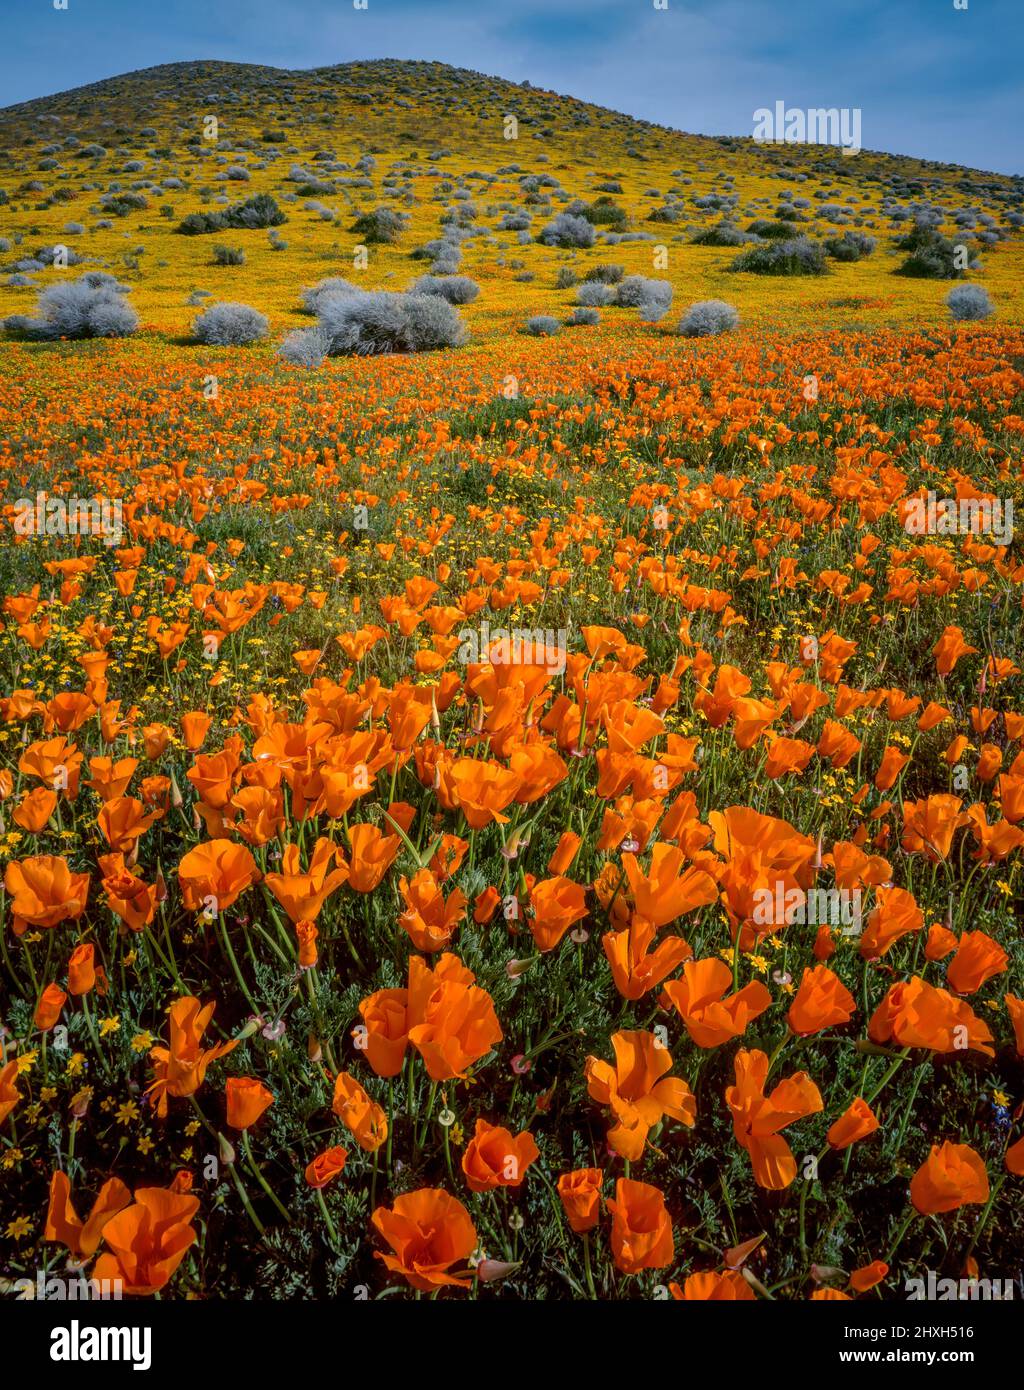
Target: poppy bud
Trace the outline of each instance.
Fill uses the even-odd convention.
[[[525,973],[533,963],[533,958],[522,960],[513,958],[506,964],[506,973],[510,979],[516,979]]]
[[[227,1138],[222,1133],[218,1132],[218,1153],[219,1161],[224,1164],[230,1166],[234,1164],[236,1156],[234,1148]]]
[[[496,1282],[509,1276],[521,1267],[521,1262],[505,1262],[488,1259],[483,1259],[476,1267],[477,1278],[483,1283]]]

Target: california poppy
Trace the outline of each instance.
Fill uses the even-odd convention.
[[[918,1213],[929,1214],[947,1212],[968,1204],[984,1204],[989,1198],[989,1181],[984,1162],[977,1152],[968,1145],[945,1141],[940,1145],[933,1145],[927,1157],[912,1179],[910,1189],[911,1200]]]
[[[817,1087],[804,1072],[799,1072],[778,1083],[769,1096],[764,1094],[768,1073],[768,1057],[764,1052],[741,1049],[734,1059],[736,1084],[726,1090],[726,1100],[732,1113],[735,1137],[751,1158],[755,1181],[763,1187],[777,1191],[789,1186],[797,1175],[797,1165],[789,1146],[779,1132],[794,1121],[823,1110],[823,1101]]]
[[[844,1112],[830,1127],[826,1136],[828,1144],[836,1150],[842,1150],[879,1129],[879,1122],[868,1104],[860,1097],[856,1097]]]
[[[225,1085],[226,1109],[227,1124],[231,1127],[243,1131],[253,1126],[275,1099],[273,1095],[259,1080],[248,1077],[229,1077]]]
[[[578,1234],[585,1233],[597,1225],[600,1215],[600,1195],[604,1172],[598,1168],[577,1169],[559,1176],[556,1187],[570,1228]]]
[[[0,1068],[0,1122],[1,1124],[14,1109],[22,1098],[22,1094],[17,1088],[15,1084],[20,1072],[19,1060],[15,1058]]]
[[[349,1152],[340,1145],[329,1148],[314,1158],[306,1167],[304,1175],[309,1186],[315,1189],[323,1188],[343,1171]]]
[[[429,1294],[444,1286],[467,1288],[471,1286],[471,1278],[450,1273],[452,1266],[464,1262],[477,1246],[477,1234],[467,1210],[456,1198],[439,1189],[421,1189],[398,1196],[391,1208],[380,1206],[373,1212],[372,1225],[392,1249],[393,1254],[376,1253],[390,1271],[400,1275],[416,1289]]]
[[[688,1276],[682,1286],[674,1282],[668,1285],[674,1300],[695,1301],[757,1301],[751,1286],[739,1270],[724,1270],[719,1272],[694,1273]]]
[[[623,1273],[634,1274],[646,1269],[660,1269],[671,1263],[675,1254],[673,1232],[663,1193],[655,1186],[621,1177],[616,1183],[616,1195],[606,1203],[613,1217],[609,1240],[615,1265]]]
[[[33,1021],[36,1028],[42,1031],[47,1031],[55,1026],[68,996],[55,982],[46,986],[42,992],[36,1007]]]
[[[92,1278],[96,1280],[120,1280],[124,1293],[131,1295],[147,1295],[161,1290],[173,1275],[196,1238],[196,1233],[190,1222],[200,1205],[197,1198],[158,1188],[145,1188],[135,1191],[133,1203],[124,1208],[103,1225],[102,1238],[110,1252],[101,1255],[93,1268]]]
[[[130,1190],[118,1178],[110,1178],[101,1188],[86,1220],[82,1221],[72,1204],[69,1179],[64,1172],[57,1170],[52,1175],[49,1192],[49,1203],[43,1240],[62,1243],[72,1254],[83,1260],[89,1259],[99,1246],[105,1225],[132,1200]]]
[[[617,990],[625,999],[636,1000],[660,983],[688,957],[692,955],[692,948],[681,936],[667,936],[652,952],[650,948],[657,932],[654,925],[635,912],[628,927],[620,931],[606,933],[601,940]]]
[[[797,1036],[806,1037],[830,1027],[848,1022],[856,1008],[854,997],[835,973],[825,965],[804,969],[799,988],[787,1014],[787,1021],[792,1032]]]
[[[620,1031],[612,1035],[611,1042],[615,1057],[614,1065],[592,1056],[587,1058],[585,1072],[589,1096],[611,1110],[613,1123],[608,1135],[609,1145],[624,1158],[635,1160],[643,1153],[650,1129],[667,1115],[692,1128],[696,1117],[696,1101],[686,1082],[679,1078],[664,1075],[672,1066],[672,1056],[652,1033],[641,1031]]]
[[[462,1158],[462,1169],[471,1192],[484,1192],[500,1187],[516,1187],[522,1183],[527,1169],[540,1155],[532,1135],[527,1130],[515,1136],[506,1128],[492,1125],[481,1119],[477,1119],[474,1135],[467,1145]]]
[[[9,862],[5,870],[4,885],[11,898],[12,926],[15,935],[22,936],[29,926],[44,928],[53,927],[67,920],[77,920],[85,909],[89,886],[89,873],[73,873],[63,857],[43,855]]]
[[[203,1049],[202,1038],[215,1010],[214,1002],[202,1007],[197,997],[185,996],[175,1001],[169,1008],[169,1045],[152,1047],[149,1055],[154,1068],[154,1080],[146,1091],[154,1097],[161,1118],[167,1114],[168,1096],[185,1097],[192,1095],[204,1081],[207,1068],[211,1062],[227,1054],[237,1046],[237,1040],[231,1040]]]
[[[348,835],[351,851],[349,886],[356,892],[369,893],[375,890],[402,847],[398,835],[386,835],[373,825],[361,823],[350,826]]]
[[[744,1033],[749,1024],[772,1005],[771,994],[761,982],[753,981],[734,993],[726,995],[732,984],[732,972],[721,959],[711,957],[685,963],[681,979],[668,982],[662,996],[677,1009],[691,1038],[701,1048],[712,1048]]]
[[[360,1147],[368,1152],[375,1152],[387,1138],[388,1126],[386,1114],[380,1106],[376,1104],[357,1080],[346,1072],[340,1072],[336,1078],[334,1088],[332,1106],[334,1112],[353,1135]]]

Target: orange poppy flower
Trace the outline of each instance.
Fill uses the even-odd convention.
[[[324,1188],[343,1171],[348,1157],[348,1151],[340,1145],[331,1147],[315,1157],[307,1166],[304,1173],[307,1184],[314,1189]]]
[[[16,1057],[0,1069],[0,1124],[4,1121],[23,1097],[21,1092],[17,1090],[15,1083],[19,1075],[20,1069],[19,1061]]]
[[[683,1285],[673,1282],[668,1286],[674,1300],[693,1301],[757,1301],[753,1290],[739,1270],[725,1270],[720,1272],[694,1273],[687,1277]]]
[[[556,876],[565,874],[571,865],[581,844],[581,837],[571,830],[563,831],[547,865],[548,872]]]
[[[80,996],[88,993],[95,987],[97,980],[97,973],[94,962],[94,946],[90,943],[77,946],[69,959],[68,972],[68,989],[70,994]]]
[[[348,834],[351,851],[351,860],[349,874],[349,885],[355,892],[370,893],[376,889],[401,848],[401,841],[397,835],[385,835],[376,827],[366,822],[351,825]]]
[[[285,845],[281,857],[281,870],[266,874],[263,881],[283,909],[291,922],[315,921],[328,897],[348,881],[350,872],[338,847],[329,838],[318,838],[309,859],[308,871],[302,872],[299,846],[292,843]],[[339,865],[332,870],[332,863]]]
[[[396,1076],[402,1070],[408,1038],[408,990],[404,988],[379,990],[361,1001],[358,1008],[364,1022],[354,1030],[356,1045],[364,1054],[370,1066],[378,1076],[388,1078]]]
[[[898,749],[890,745],[885,748],[882,760],[874,778],[874,785],[880,791],[887,791],[892,788],[903,769],[910,760],[909,756],[903,753]]]
[[[387,1117],[383,1109],[375,1103],[357,1080],[346,1072],[340,1072],[336,1078],[333,1093],[332,1108],[363,1150],[374,1153],[387,1139],[388,1129]]]
[[[796,1036],[808,1036],[827,1028],[848,1022],[856,1008],[854,997],[835,973],[824,964],[813,968],[805,968],[799,988],[787,1014],[788,1027]]]
[[[146,1092],[154,1097],[161,1119],[167,1114],[168,1096],[186,1097],[195,1093],[203,1082],[208,1065],[237,1047],[237,1038],[205,1049],[201,1046],[202,1038],[216,1007],[212,1002],[203,1007],[196,997],[185,996],[173,1002],[168,1011],[169,1022],[169,1045],[152,1047],[149,1055],[154,1067],[154,1079]]]
[[[885,1278],[889,1271],[888,1263],[880,1260],[876,1260],[869,1264],[859,1268],[851,1273],[849,1281],[849,1287],[858,1293],[863,1293],[878,1285]]]
[[[196,751],[204,742],[212,722],[212,717],[204,712],[193,711],[182,716],[181,721],[182,736],[186,747],[190,752]]]
[[[844,1150],[854,1143],[876,1131],[880,1127],[879,1122],[866,1101],[858,1096],[828,1130],[826,1137],[830,1146],[837,1150]]]
[[[44,787],[39,787],[23,796],[17,807],[13,811],[12,818],[15,823],[30,834],[40,834],[49,822],[57,805],[58,798],[56,793]]]
[[[146,883],[131,872],[126,866],[123,854],[119,852],[98,857],[98,864],[103,875],[102,886],[107,896],[107,904],[112,912],[133,931],[140,931],[154,919],[157,902],[157,887]]]
[[[405,911],[399,915],[399,925],[408,933],[417,949],[429,954],[442,950],[449,944],[456,929],[465,916],[467,899],[460,889],[455,888],[446,900],[434,874],[428,867],[418,871],[410,883],[403,875],[399,882],[399,890],[405,905]]]
[[[965,643],[963,630],[956,626],[947,626],[933,648],[932,653],[935,658],[937,675],[944,676],[950,674],[961,657],[977,653],[978,649]]]
[[[773,780],[792,772],[803,773],[815,751],[814,745],[803,740],[783,737],[778,737],[773,739],[769,747],[764,769],[764,775]]]
[[[975,1015],[968,1004],[945,990],[931,986],[918,976],[891,987],[869,1022],[868,1035],[871,1041],[882,1044],[894,1041],[905,1047],[925,1047],[940,1054],[973,1049],[993,1057],[992,1035],[987,1025]]]
[[[528,919],[532,934],[539,950],[543,953],[553,950],[571,926],[587,914],[585,892],[582,886],[565,877],[556,877],[536,882],[529,891],[531,913]]]
[[[923,929],[924,916],[911,893],[901,888],[893,887],[886,889],[880,888],[876,895],[876,905],[869,914],[866,928],[860,938],[858,946],[861,956],[867,960],[882,957],[894,943],[905,935]]]
[[[672,1056],[652,1032],[640,1031],[620,1031],[612,1035],[611,1042],[615,1057],[614,1065],[590,1055],[586,1060],[585,1073],[590,1097],[611,1110],[614,1123],[608,1134],[608,1144],[625,1159],[636,1160],[643,1152],[651,1129],[667,1115],[690,1127],[696,1122],[696,1101],[686,1082],[680,1078],[663,1076],[672,1066]]]
[[[12,928],[16,936],[22,936],[29,926],[41,928],[53,927],[65,921],[78,919],[84,911],[88,897],[89,873],[73,873],[63,857],[43,855],[9,862],[5,870],[4,885],[11,899]]]
[[[939,923],[932,923],[929,928],[924,952],[926,960],[933,961],[940,961],[957,949],[960,940],[950,931]]]
[[[604,1173],[598,1168],[585,1168],[560,1175],[556,1187],[570,1228],[576,1233],[581,1234],[593,1229],[597,1224],[600,1216],[600,1196]]]
[[[125,1207],[104,1225],[101,1237],[112,1253],[103,1253],[93,1267],[92,1278],[96,1280],[121,1280],[124,1294],[145,1295],[159,1291],[167,1284],[196,1238],[196,1232],[189,1223],[200,1205],[197,1198],[158,1188],[145,1188],[135,1191],[133,1204]]]
[[[469,1141],[463,1154],[462,1167],[470,1190],[479,1193],[502,1187],[516,1187],[522,1183],[527,1169],[540,1155],[532,1135],[526,1130],[515,1136],[506,1128],[491,1125],[481,1119],[477,1119],[473,1138]]]
[[[243,1131],[253,1126],[275,1099],[273,1095],[259,1080],[248,1077],[229,1077],[225,1084],[226,1114],[227,1123],[230,1127]]]
[[[97,819],[98,827],[113,850],[128,853],[134,849],[137,841],[158,817],[154,811],[146,815],[142,802],[132,797],[120,796],[102,806]]]
[[[684,853],[678,846],[657,842],[652,849],[650,867],[646,875],[641,871],[635,854],[623,853],[622,862],[637,912],[656,927],[660,927],[697,908],[715,901],[718,895],[717,883],[709,874],[695,867],[684,868]]]
[[[249,850],[244,846],[225,839],[220,838],[202,842],[183,856],[177,868],[185,906],[192,911],[205,911],[210,917],[226,911],[248,887],[259,882],[261,875]]]
[[[662,1191],[655,1186],[621,1177],[617,1180],[615,1200],[609,1199],[607,1205],[613,1216],[610,1243],[615,1267],[626,1274],[634,1274],[646,1269],[661,1269],[673,1262],[675,1251],[672,1227]]]
[[[54,1027],[69,996],[55,983],[51,983],[44,988],[40,995],[33,1018],[34,1026],[41,1031],[48,1031]]]
[[[392,1208],[381,1206],[373,1212],[372,1225],[394,1252],[390,1255],[374,1252],[390,1271],[400,1275],[416,1289],[429,1294],[444,1286],[469,1288],[472,1280],[449,1273],[451,1267],[467,1259],[478,1245],[477,1233],[467,1210],[456,1198],[439,1189],[419,1189],[396,1198]]]
[[[657,933],[654,925],[638,914],[633,914],[628,928],[604,934],[602,943],[617,990],[626,999],[637,1000],[664,980],[685,960],[692,955],[692,948],[682,937],[668,936],[652,951],[648,950]]]
[[[947,982],[957,994],[972,994],[990,979],[1004,972],[1007,968],[1009,959],[1005,950],[982,930],[965,932],[960,939],[956,954],[947,970]]]
[[[509,820],[502,812],[515,799],[520,787],[521,780],[518,774],[496,763],[469,758],[460,758],[452,761],[442,775],[453,805],[462,811],[468,825],[473,829],[481,829],[493,822],[504,824]]]
[[[771,1006],[771,994],[761,982],[754,981],[725,998],[732,984],[732,971],[716,956],[686,963],[682,977],[665,985],[663,996],[679,1013],[690,1037],[701,1048],[712,1048],[743,1034],[751,1022]]]
[[[763,1093],[768,1074],[768,1057],[762,1051],[741,1049],[734,1058],[736,1085],[726,1090],[726,1101],[732,1113],[735,1137],[751,1158],[755,1182],[769,1190],[781,1190],[792,1183],[797,1173],[796,1160],[780,1131],[791,1123],[823,1110],[823,1101],[817,1087],[804,1071],[779,1082],[768,1097]]]
[[[69,1180],[65,1173],[58,1170],[52,1174],[49,1192],[49,1203],[43,1239],[48,1242],[58,1242],[80,1259],[87,1260],[94,1254],[100,1243],[105,1224],[132,1201],[130,1190],[118,1178],[111,1178],[102,1186],[85,1222],[80,1219],[71,1201]]]
[[[956,829],[967,823],[967,817],[961,813],[962,800],[955,795],[937,794],[915,802],[908,800],[904,802],[902,847],[909,853],[924,852],[930,862],[935,863],[948,857]]]
[[[968,1204],[984,1204],[989,1198],[989,1180],[985,1165],[979,1154],[968,1145],[946,1141],[939,1145],[933,1145],[927,1158],[912,1178],[910,1188],[911,1201],[918,1213],[933,1214],[951,1211]]]
[[[1024,1000],[1017,998],[1010,994],[1005,994],[1004,1001],[1010,1016],[1015,1038],[1015,1044],[1018,1054],[1024,1057]]]
[[[490,1051],[503,1038],[490,995],[475,983],[475,976],[452,954],[444,953],[432,969],[418,957],[410,957],[408,996],[409,1041],[420,1052],[431,1080],[442,1081],[464,1076],[467,1069]]]

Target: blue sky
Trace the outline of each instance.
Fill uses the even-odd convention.
[[[756,107],[860,107],[863,147],[944,160],[1007,173],[1024,173],[1024,76],[1024,0],[967,0],[967,10],[956,10],[953,0],[667,0],[668,9],[655,10],[653,0],[368,0],[368,9],[356,12],[350,0],[67,0],[67,10],[54,10],[52,0],[18,0],[7,20],[0,64],[0,103],[10,104],[158,63],[207,58],[302,68],[373,57],[432,59],[564,92],[651,120],[703,134],[750,134]]]

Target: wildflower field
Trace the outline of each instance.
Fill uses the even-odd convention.
[[[909,1279],[1023,1278],[1024,1194],[1024,554],[1017,539],[960,519],[1024,514],[1024,340],[1021,182],[950,165],[683,136],[568,99],[429,64],[355,64],[310,75],[211,63],[152,70],[0,112],[2,535],[0,542],[0,1277],[8,1294],[38,1274],[122,1281],[125,1294],[180,1299],[906,1299]],[[756,220],[789,222],[795,238],[860,245],[811,273],[743,273],[731,261],[779,238]],[[72,334],[38,297],[93,271],[109,277],[50,307],[94,317]],[[958,281],[989,293],[991,316],[952,315],[945,298]],[[947,278],[904,270],[906,256],[968,249]],[[724,300],[715,331],[676,331],[689,306]],[[253,225],[224,211],[263,194],[282,217]],[[435,350],[387,351],[388,334],[442,333]],[[206,337],[192,321],[217,303],[235,307]],[[423,273],[470,290],[404,292]]]

